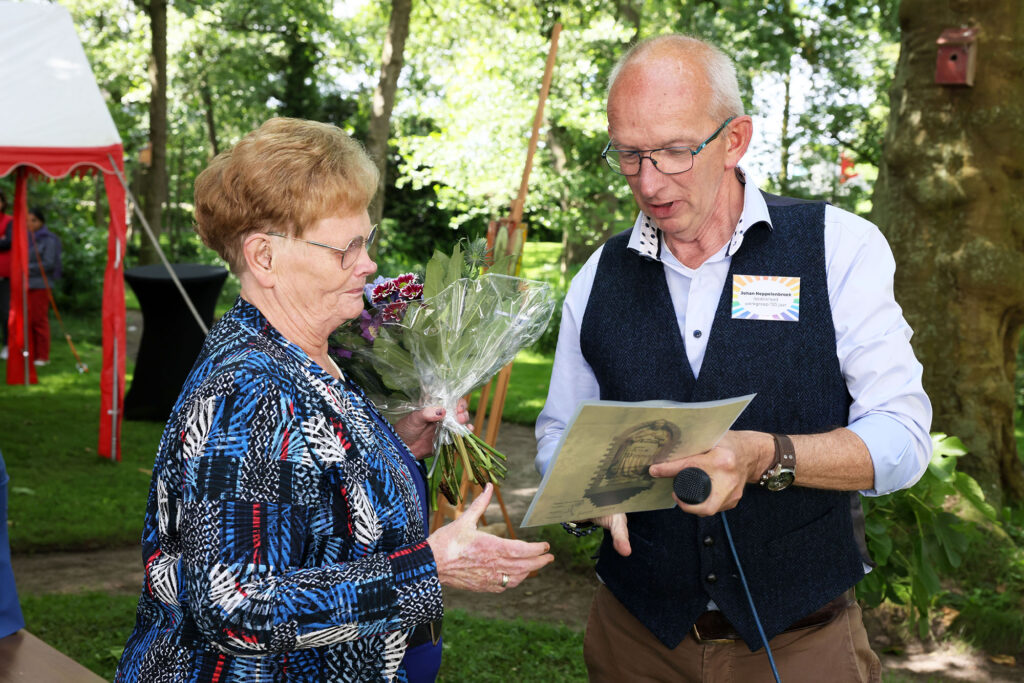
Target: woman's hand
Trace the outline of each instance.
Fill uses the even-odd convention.
[[[530,572],[537,570],[554,560],[547,543],[505,539],[477,530],[477,523],[490,501],[494,485],[488,483],[483,491],[458,519],[436,530],[427,540],[433,552],[441,584],[455,588],[480,592],[502,592],[521,583]]]
[[[434,437],[438,423],[445,418],[446,412],[442,406],[429,406],[408,414],[395,423],[394,427],[396,432],[417,459],[421,459],[432,454]],[[466,424],[469,420],[468,403],[464,397],[457,404],[456,420],[461,424]]]

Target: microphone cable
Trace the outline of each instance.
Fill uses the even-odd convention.
[[[706,500],[711,491],[712,483],[708,473],[696,467],[689,467],[682,470],[676,474],[673,483],[673,490],[675,494],[682,502],[693,505],[699,504]],[[781,683],[772,652],[758,614],[735,547],[725,511],[720,513],[730,551],[737,567],[741,583],[769,661],[774,678],[777,683]]]
[[[733,541],[730,528],[727,520],[725,511],[721,511],[721,517],[730,550],[737,567],[742,585],[756,625],[770,663],[771,669],[776,683],[781,683],[780,677],[776,667],[772,651],[769,645],[757,611],[735,547]]]

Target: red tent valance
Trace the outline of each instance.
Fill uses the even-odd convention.
[[[115,173],[111,159],[121,162],[122,152],[122,145],[118,144],[101,147],[60,147],[62,148],[0,146],[0,177],[7,175],[15,168],[23,165],[35,172],[51,178],[62,178],[74,173],[90,172],[97,170],[107,173]]]

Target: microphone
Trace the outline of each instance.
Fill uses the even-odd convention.
[[[682,470],[675,475],[673,486],[673,490],[677,498],[686,504],[695,505],[704,502],[708,497],[711,491],[711,479],[705,471],[695,467],[690,467]]]

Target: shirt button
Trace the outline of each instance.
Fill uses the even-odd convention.
[[[714,539],[710,536],[706,536],[703,540],[703,544],[708,547],[712,546],[714,543]]]
[[[709,573],[706,578],[707,583],[715,583],[717,580],[717,576],[713,573]]]
[[[693,332],[693,336],[696,338],[700,338],[702,336],[702,332],[699,330],[694,330]]]

